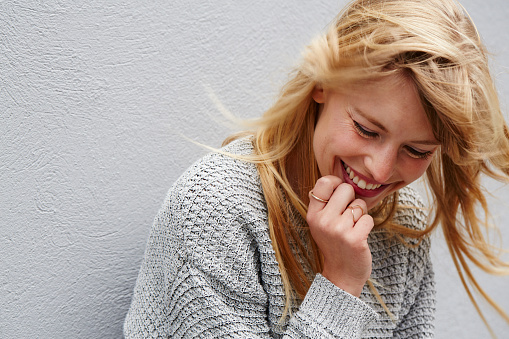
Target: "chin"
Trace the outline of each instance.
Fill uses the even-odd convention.
[[[378,206],[378,204],[384,200],[384,199],[392,194],[401,188],[407,186],[403,184],[400,185],[395,185],[392,187],[388,187],[381,195],[374,197],[365,197],[356,195],[356,197],[365,201],[367,206],[368,211]]]

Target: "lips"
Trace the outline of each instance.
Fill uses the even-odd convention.
[[[359,174],[352,170],[349,166],[342,162],[342,166],[343,177],[345,182],[353,186],[355,192],[358,196],[367,197],[373,197],[379,194],[386,189],[390,185],[385,185],[373,182],[371,182],[365,177]]]

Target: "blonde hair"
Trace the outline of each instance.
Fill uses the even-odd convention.
[[[509,265],[499,259],[495,248],[488,244],[483,234],[489,215],[487,204],[480,182],[480,174],[485,174],[498,180],[507,181],[509,174],[509,133],[499,106],[496,90],[489,72],[487,54],[475,27],[465,10],[455,0],[358,0],[350,3],[336,19],[326,34],[316,39],[306,50],[301,64],[283,88],[277,100],[258,122],[254,135],[255,154],[249,159],[257,163],[268,209],[270,233],[284,282],[288,310],[295,299],[303,299],[311,283],[310,272],[321,272],[322,260],[319,250],[305,227],[297,227],[295,211],[305,220],[309,191],[320,176],[312,148],[312,141],[319,105],[312,100],[312,92],[315,87],[336,88],[365,80],[377,79],[394,74],[408,75],[415,83],[436,138],[441,142],[442,152],[434,157],[427,171],[427,180],[433,196],[433,220],[425,230],[413,230],[389,222],[396,209],[397,195],[388,196],[371,214],[377,218],[377,224],[398,235],[422,238],[441,225],[457,270],[470,298],[483,320],[487,324],[470,289],[478,292],[509,322],[509,317],[480,287],[473,276],[466,259],[491,274],[508,273]],[[300,184],[296,187],[290,182],[288,165],[291,159],[299,159],[300,163],[310,165],[291,169]],[[480,206],[484,212],[485,219],[481,220],[476,213],[476,206]],[[238,136],[231,136],[226,143]]]

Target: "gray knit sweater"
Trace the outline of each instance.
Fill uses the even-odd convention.
[[[373,261],[371,278],[379,284],[378,291],[396,319],[391,319],[366,285],[359,299],[335,286],[318,273],[304,300],[280,323],[285,302],[282,280],[269,235],[265,202],[256,166],[218,153],[212,153],[195,163],[174,184],[154,222],[124,328],[125,338],[195,338],[225,337],[238,338],[372,338],[394,337],[399,338],[425,338],[433,336],[435,299],[433,273],[429,255],[429,241],[425,240],[417,247],[405,246],[379,229],[371,232],[369,240]],[[411,228],[424,228],[425,216],[421,209],[407,209],[396,216],[398,223]],[[252,152],[252,144],[244,139],[229,144],[225,150],[230,153],[248,154]],[[418,207],[421,203],[414,191],[407,188],[400,191],[400,203]]]

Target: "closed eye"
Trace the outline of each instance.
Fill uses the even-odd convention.
[[[378,133],[372,131],[363,126],[357,122],[355,121],[353,121],[355,130],[356,130],[358,134],[365,138],[371,139],[374,138],[378,137]]]
[[[409,156],[415,159],[421,159],[426,160],[435,152],[431,151],[424,151],[426,152],[419,151],[414,148],[407,146],[405,148]]]
[[[421,151],[410,146],[404,146],[407,153],[411,158],[418,159],[426,160],[433,155],[434,151]],[[352,119],[354,127],[357,133],[361,136],[368,139],[372,139],[377,138],[379,134],[365,127],[356,121]]]

